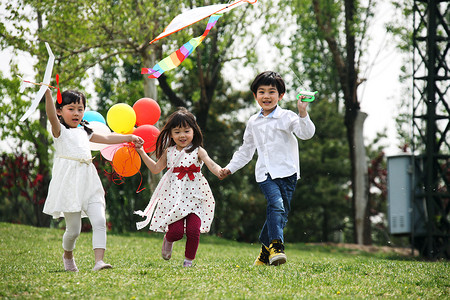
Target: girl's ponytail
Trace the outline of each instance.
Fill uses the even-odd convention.
[[[80,124],[84,129],[87,133],[89,135],[91,135],[93,132],[94,131],[90,128],[86,126],[89,125],[89,122],[85,120],[82,120]]]

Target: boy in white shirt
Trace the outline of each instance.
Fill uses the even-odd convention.
[[[259,237],[262,246],[260,253],[254,264],[259,265],[277,265],[284,264],[287,260],[284,250],[283,230],[287,222],[290,205],[297,181],[300,177],[298,142],[294,135],[303,140],[311,139],[315,132],[315,127],[307,112],[308,102],[303,102],[304,97],[300,97],[297,103],[299,114],[281,108],[278,104],[285,94],[285,85],[283,80],[277,72],[267,71],[258,75],[254,80],[251,87],[255,99],[261,108],[260,112],[250,117],[244,133],[242,146],[235,152],[230,162],[221,172],[222,179],[245,166],[253,157],[255,150],[259,153],[255,169],[255,177],[267,201],[267,217]]]

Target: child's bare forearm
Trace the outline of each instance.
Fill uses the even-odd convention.
[[[138,147],[140,148],[136,148],[137,151],[141,157],[144,163],[153,174],[157,174],[161,172],[164,168],[165,164],[163,164],[163,158],[161,158],[156,162],[144,151],[143,147]]]
[[[60,132],[60,123],[57,114],[56,108],[52,97],[51,90],[47,89],[45,93],[45,106],[47,117],[51,125],[52,129],[52,134],[56,137],[58,137]]]
[[[205,164],[210,171],[215,175],[220,178],[220,172],[222,168],[210,158],[205,149],[201,148],[199,150],[199,157]]]
[[[211,159],[210,159],[209,163],[205,163],[210,171],[215,175],[220,178],[220,173],[221,167]]]
[[[139,139],[135,136],[130,134],[125,135],[123,134],[110,134],[104,135],[98,134],[95,138],[95,142],[97,142],[107,144],[116,144],[132,142],[137,142],[138,140]]]

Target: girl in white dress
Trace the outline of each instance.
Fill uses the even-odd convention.
[[[214,215],[215,202],[209,185],[200,170],[204,162],[213,175],[219,176],[221,168],[208,155],[203,146],[203,136],[194,116],[184,108],[180,108],[169,117],[158,137],[156,143],[156,152],[157,162],[150,158],[141,147],[137,147],[138,152],[152,173],[157,174],[167,168],[168,170],[162,178],[152,196],[147,208],[143,211],[136,211],[137,214],[147,218],[143,221],[137,223],[137,228],[141,229],[150,223],[150,230],[158,232],[166,232],[163,240],[162,253],[163,259],[167,260],[171,258],[173,242],[181,239],[186,232],[186,241],[184,267],[191,267],[199,245],[200,233],[208,232]]]
[[[78,272],[73,256],[76,241],[81,231],[81,217],[89,217],[92,226],[93,234],[92,240],[95,258],[94,271],[111,268],[111,265],[103,262],[104,254],[106,247],[106,227],[104,190],[96,169],[92,162],[89,141],[108,144],[115,144],[131,142],[140,147],[144,141],[140,137],[133,135],[120,135],[116,134],[104,135],[96,134],[82,122],[86,104],[85,96],[80,92],[68,90],[62,93],[62,103],[54,103],[49,88],[45,95],[47,117],[50,122],[52,135],[54,139],[55,151],[52,172],[52,177],[49,187],[48,195],[44,207],[43,212],[56,218],[65,217],[66,228],[63,238],[63,262],[66,271]]]

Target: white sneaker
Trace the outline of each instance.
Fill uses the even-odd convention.
[[[70,259],[66,259],[63,253],[63,260],[65,271],[77,272],[79,271],[75,263],[75,262],[74,258]]]
[[[171,257],[173,246],[173,242],[169,242],[166,240],[166,236],[164,236],[162,248],[162,252],[161,252],[163,260],[169,260]]]
[[[101,259],[100,261],[97,262],[93,268],[93,271],[98,271],[104,269],[108,269],[112,268],[112,265],[104,263]]]
[[[185,259],[183,263],[183,267],[192,267],[193,264],[192,260]]]

